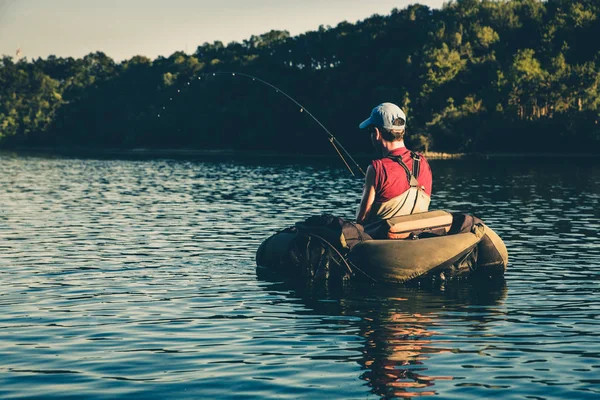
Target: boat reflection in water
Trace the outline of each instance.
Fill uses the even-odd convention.
[[[299,300],[316,315],[358,317],[349,319],[361,338],[360,357],[346,357],[346,361],[357,361],[365,371],[360,375],[368,384],[373,394],[386,398],[406,398],[439,394],[435,389],[436,382],[442,380],[454,380],[454,376],[436,376],[426,373],[436,365],[428,365],[428,360],[435,354],[460,352],[451,342],[435,338],[440,335],[435,328],[444,329],[443,320],[451,319],[453,327],[458,324],[478,331],[485,330],[485,324],[493,314],[496,319],[504,314],[502,307],[507,291],[505,281],[494,281],[492,286],[479,283],[427,288],[415,288],[391,285],[362,285],[350,284],[331,287],[277,281],[272,277],[259,277],[272,283],[266,290],[287,291],[290,302]]]
[[[433,385],[435,380],[442,379],[452,380],[452,377],[435,377],[422,374],[426,369],[423,365],[423,361],[428,359],[428,354],[450,351],[432,346],[432,337],[435,333],[431,328],[436,315],[415,313],[413,314],[400,312],[391,315],[387,321],[382,321],[378,324],[373,321],[363,333],[365,340],[365,346],[364,357],[360,364],[367,370],[362,376],[370,385],[375,393],[379,395],[398,397],[406,396],[411,390],[420,389],[430,389]],[[417,392],[420,396],[437,394],[432,390]]]

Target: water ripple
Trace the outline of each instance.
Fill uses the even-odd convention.
[[[505,282],[493,286],[420,289],[389,286],[365,287],[352,284],[335,290],[256,279],[253,254],[261,241],[275,231],[312,215],[327,212],[351,218],[358,203],[362,182],[347,177],[343,169],[299,163],[269,163],[252,161],[120,160],[30,157],[1,153],[0,160],[0,390],[1,398],[111,398],[131,396],[147,398],[399,398],[434,395],[447,399],[486,398],[599,398],[600,361],[600,301],[597,296],[600,277],[600,169],[598,165],[574,164],[567,170],[541,160],[514,164],[510,160],[432,161],[435,177],[432,207],[474,213],[495,229],[506,242],[511,258]]]

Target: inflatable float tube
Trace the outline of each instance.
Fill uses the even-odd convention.
[[[312,269],[316,272],[302,273],[297,271],[305,269],[310,257],[296,257],[292,250],[301,238],[313,237],[326,244],[320,251],[320,255],[329,247],[331,251],[346,267],[345,278],[366,279],[376,282],[387,282],[404,283],[428,279],[481,278],[488,279],[504,275],[508,262],[508,252],[502,240],[492,229],[476,218],[472,226],[467,231],[458,228],[457,215],[438,210],[429,212],[397,217],[363,228],[369,235],[351,247],[345,246],[332,246],[330,242],[322,238],[326,236],[317,230],[315,234],[291,228],[275,234],[265,240],[258,249],[256,255],[257,273],[268,271],[278,271],[290,275],[313,279],[317,278],[322,267]],[[308,246],[307,242],[302,242],[302,246]],[[317,262],[325,266],[322,260]],[[324,276],[329,277],[328,271]]]

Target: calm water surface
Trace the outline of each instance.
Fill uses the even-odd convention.
[[[36,157],[1,153],[0,160],[0,398],[92,399],[105,398],[291,398],[330,399],[403,398],[432,395],[445,399],[511,398],[530,399],[600,399],[600,161],[587,159],[558,164],[553,160],[434,161],[434,208],[476,213],[505,240],[511,258],[505,281],[490,285],[456,285],[431,289],[351,285],[334,291],[256,278],[254,256],[260,242],[275,231],[314,214],[325,212],[351,218],[363,186],[336,163],[327,167],[303,163],[242,160],[120,160]]]

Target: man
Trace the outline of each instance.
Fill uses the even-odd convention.
[[[358,223],[366,225],[398,215],[403,215],[427,211],[429,206],[432,187],[432,175],[430,167],[427,161],[423,156],[412,152],[405,147],[404,142],[406,119],[404,112],[397,106],[391,103],[382,103],[373,109],[369,118],[364,121],[359,125],[360,129],[367,130],[370,134],[373,145],[382,158],[372,161],[371,165],[367,168],[363,193],[356,217]]]

